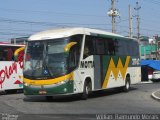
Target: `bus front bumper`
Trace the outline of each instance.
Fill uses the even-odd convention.
[[[31,84],[29,85],[25,83],[24,84],[24,95],[42,95],[46,96],[51,95],[57,95],[66,94],[73,93],[73,80],[66,80],[68,81],[64,81],[59,83],[48,85],[31,85]]]

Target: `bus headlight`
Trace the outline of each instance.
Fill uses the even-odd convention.
[[[61,81],[57,83],[49,85],[45,85],[45,89],[46,88],[56,87],[67,83],[69,80],[67,79],[68,80]]]
[[[28,83],[24,83],[24,86],[28,86]]]
[[[57,83],[57,85],[61,85],[67,83],[69,80],[68,79]]]

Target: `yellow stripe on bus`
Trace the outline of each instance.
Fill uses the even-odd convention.
[[[112,71],[113,74],[116,81],[118,77],[118,73],[120,72],[124,81],[125,77],[129,63],[130,59],[130,56],[127,56],[125,63],[124,67],[120,58],[119,58],[117,66],[115,64],[113,59],[111,58],[107,72],[105,77],[104,82],[102,86],[103,90],[104,89],[107,87],[109,80],[109,78],[111,74]]]
[[[25,49],[25,47],[21,47],[15,50],[17,51],[14,52],[14,56],[17,56],[19,52]]]
[[[32,80],[25,78],[24,78],[23,82],[28,84],[31,85],[36,85],[34,86],[43,85],[48,85],[55,84],[59,82],[67,80],[67,79],[72,80],[73,80],[73,72],[69,74],[67,74],[67,75],[52,79],[42,80]]]

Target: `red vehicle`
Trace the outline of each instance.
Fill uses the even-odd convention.
[[[18,58],[17,61],[15,61],[14,56],[14,52],[18,49],[22,47],[24,47],[24,45],[17,45],[8,43],[4,43],[0,42],[0,91],[13,90],[22,89],[23,87],[22,83],[23,79],[23,75],[22,71],[23,65],[23,52],[21,56],[19,53],[19,57],[17,53]]]

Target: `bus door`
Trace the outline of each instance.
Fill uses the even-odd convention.
[[[95,89],[101,89],[103,85],[105,78],[106,80],[106,76],[108,69],[109,64],[110,60],[112,54],[113,56],[115,52],[113,45],[114,44],[112,39],[109,38],[95,37],[94,44],[95,48],[94,46],[94,66],[95,64],[94,74],[95,80],[94,78],[95,85]],[[108,77],[107,79],[109,79]]]
[[[103,57],[105,53],[104,50],[105,50],[104,43],[104,39],[94,36],[86,36],[84,51],[84,56],[94,56],[91,58],[93,58],[92,60],[90,59],[94,65],[93,73],[94,83],[94,89],[101,89],[102,87],[102,85],[104,80],[105,72],[107,72],[103,70]],[[87,48],[89,49],[86,49]],[[88,52],[85,52],[86,51]]]
[[[93,57],[94,61],[94,88],[97,89],[101,89],[102,84],[103,80],[102,79],[102,75],[103,71],[102,70],[101,59],[99,55],[96,55]]]

